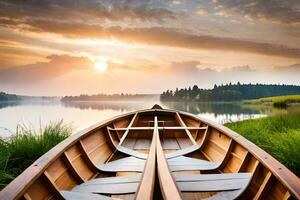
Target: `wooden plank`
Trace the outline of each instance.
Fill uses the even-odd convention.
[[[191,146],[192,144],[189,138],[176,138],[178,145],[179,143],[180,149],[183,149]]]
[[[163,127],[165,126],[161,127],[158,127],[158,130],[186,130],[184,129],[193,130],[205,130],[208,128],[206,127],[189,127],[175,126]],[[155,129],[152,127],[130,127],[128,128],[110,128],[110,130],[117,131],[125,131],[127,130],[132,131],[130,130],[135,131],[143,131],[148,130],[150,131]]]
[[[220,163],[206,161],[204,160],[196,159],[183,156],[179,156],[181,157],[178,157],[170,159],[167,160],[171,171],[179,171],[198,170],[213,170],[218,168],[219,164]]]
[[[59,191],[59,189],[55,183],[52,179],[50,175],[46,172],[48,171],[44,171],[43,176],[42,174],[42,179],[47,182],[46,183],[50,188],[48,189],[53,191],[53,195],[54,195],[56,199],[61,200],[63,200],[63,198]]]
[[[258,191],[253,199],[255,200],[259,200],[264,199],[265,195],[267,194],[268,190],[274,179],[274,177],[270,171],[269,171],[263,181],[263,182],[260,187]]]
[[[152,200],[153,198],[154,188],[155,180],[155,176],[156,166],[155,168],[156,162],[156,149],[157,135],[154,130],[150,150],[148,156],[148,157],[145,168],[144,170],[142,179],[135,197],[136,200],[144,200],[144,199],[148,200]],[[154,125],[155,127],[158,125],[157,118],[156,116],[154,120],[155,121]]]
[[[150,148],[150,144],[151,140],[149,139],[144,139],[140,138],[142,139],[137,139],[135,144],[134,147],[135,150],[146,150],[144,149],[149,150]]]
[[[120,140],[119,144],[118,145],[118,146],[122,145],[123,142],[127,136],[129,132],[129,131],[128,127],[129,128],[134,124],[136,117],[137,119],[138,113],[139,112],[136,112],[127,128],[125,132]]]
[[[124,183],[135,183],[140,181],[141,179],[141,175],[139,174],[131,176],[119,176],[115,177],[99,178],[94,179],[81,184],[80,185],[75,187],[74,190],[77,187],[87,186],[94,185],[113,184]]]
[[[124,141],[122,146],[127,147],[125,148],[133,149],[136,142],[136,138],[128,138],[125,140]]]
[[[156,127],[154,134],[156,134],[157,139],[156,146],[157,166],[158,170],[157,170],[161,192],[164,199],[180,200],[181,199],[181,195],[169,169],[168,166],[160,141],[159,136],[159,132],[157,128]]]
[[[180,149],[180,148],[177,142],[176,138],[164,138],[162,142],[162,145],[163,149],[172,149],[176,150]]]
[[[145,160],[147,159],[147,155],[133,150],[127,148],[122,146],[117,146],[116,149],[121,152],[128,155],[133,156],[137,158],[143,159]]]
[[[188,130],[186,125],[182,119],[179,113],[177,111],[176,114],[177,119],[182,127],[186,128],[184,129],[190,139],[193,144],[194,145],[196,145],[197,144],[195,140],[189,130]]]
[[[182,181],[177,182],[177,184],[180,190],[186,192],[213,192],[222,191],[235,190],[242,189],[249,183],[249,179],[225,179],[223,180],[213,180],[193,181],[189,181],[191,182],[185,181],[180,182]]]
[[[191,146],[187,148],[179,150],[173,153],[170,153],[165,155],[167,159],[168,159],[184,155],[191,153],[199,149],[201,147],[198,145],[195,145]]]
[[[95,193],[104,194],[124,194],[135,193],[137,190],[139,184],[138,182],[134,182],[132,183],[119,183],[105,184],[95,185],[79,186],[75,187],[72,191],[79,192]]]
[[[189,182],[196,181],[194,182],[202,181],[206,181],[215,180],[213,181],[222,180],[227,180],[242,179],[246,179],[250,181],[252,175],[250,174],[252,173],[228,173],[224,174],[173,174],[174,179],[175,177],[176,182]]]
[[[106,164],[97,165],[97,168],[102,171],[111,172],[126,171],[142,172],[144,168],[146,161],[144,160],[133,157],[129,157],[121,159],[106,163]]]
[[[218,168],[220,169],[218,170],[222,170],[226,165],[230,157],[230,152],[231,154],[234,144],[234,143],[233,139],[230,139],[230,142],[224,157]]]
[[[87,153],[87,151],[86,151],[84,146],[81,140],[79,140],[78,145],[79,148],[83,158],[85,161],[85,162],[94,173],[97,173],[98,170],[97,169],[95,166]]]
[[[98,194],[89,193],[81,192],[65,191],[60,191],[61,194],[65,200],[97,200],[117,200],[117,199],[102,195]]]
[[[84,178],[81,177],[79,173],[74,167],[66,152],[64,152],[62,156],[63,159],[66,165],[72,174],[79,183],[80,183],[84,182]]]

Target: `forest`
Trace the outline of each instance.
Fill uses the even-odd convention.
[[[0,92],[0,101],[16,101],[20,100],[20,97],[16,95],[12,94],[8,94],[3,92]]]
[[[178,89],[177,87],[175,91],[171,90],[168,90],[162,93],[160,96],[161,101],[199,101],[203,102],[210,101],[235,101],[253,99],[275,96],[289,95],[300,94],[300,86],[294,85],[287,85],[265,84],[243,84],[239,83],[234,84],[230,83],[225,85],[214,85],[213,89],[202,89],[195,85],[193,87]]]

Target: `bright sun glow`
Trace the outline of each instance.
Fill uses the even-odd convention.
[[[103,61],[99,61],[94,64],[94,68],[100,71],[106,71],[108,67],[107,63]]]

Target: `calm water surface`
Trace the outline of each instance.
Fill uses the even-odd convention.
[[[163,107],[168,108],[185,111],[207,118],[222,124],[226,122],[242,120],[252,118],[257,118],[269,115],[273,112],[272,108],[266,107],[246,107],[239,104],[225,103],[163,103],[156,101],[120,102],[121,101],[107,102],[76,102],[64,103],[57,101],[55,102],[4,102],[0,103],[0,137],[7,137],[15,131],[18,124],[22,124],[27,126],[31,126],[37,129],[44,126],[50,122],[54,122],[62,120],[66,123],[72,125],[75,131],[81,130],[98,122],[115,116],[124,113],[140,109],[151,108],[156,103],[160,103]]]

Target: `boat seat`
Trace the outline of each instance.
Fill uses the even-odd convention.
[[[60,193],[63,197],[66,200],[118,200],[120,199],[113,198],[106,196],[98,194],[88,193],[80,192],[64,191],[60,191]]]
[[[122,176],[116,177],[100,178],[94,179],[83,183],[79,185],[74,187],[70,192],[85,193],[108,194],[124,194],[135,193],[137,190],[139,183],[141,179],[141,175],[139,173],[138,175],[130,176]]]
[[[179,174],[173,173],[174,178],[177,183],[179,189],[183,192],[218,192],[217,194],[207,199],[215,200],[220,199],[234,199],[240,196],[244,191],[250,182],[251,180],[251,173],[239,173],[217,174]]]
[[[176,151],[172,153],[166,154],[165,155],[166,159],[174,158],[177,157],[185,155],[189,153],[191,153],[201,148],[200,147],[199,145],[192,145],[192,146]]]
[[[120,171],[133,172],[143,172],[146,161],[146,160],[141,159],[131,156],[132,157],[128,157],[112,161],[104,164],[96,165],[97,168],[102,171],[109,172],[116,172]]]
[[[128,155],[131,156],[141,159],[146,160],[147,158],[147,154],[144,154],[133,150],[120,145],[118,145],[117,147],[116,145],[116,150],[123,153]]]
[[[178,171],[197,170],[213,170],[218,168],[220,164],[220,163],[205,161],[207,160],[202,160],[188,157],[184,156],[181,156],[173,158],[167,160],[169,167],[170,171]]]

